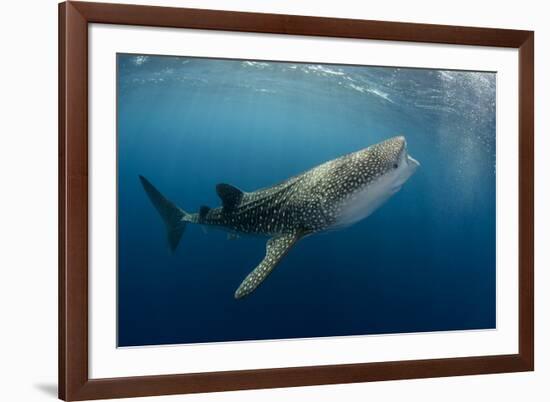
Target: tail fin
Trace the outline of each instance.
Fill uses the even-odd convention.
[[[162,218],[166,226],[168,243],[172,252],[174,252],[186,227],[186,222],[184,218],[189,214],[178,207],[172,202],[164,197],[147,179],[140,175],[139,177],[144,189],[152,203]]]

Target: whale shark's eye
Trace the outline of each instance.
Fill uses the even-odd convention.
[[[398,168],[398,164],[396,163],[394,163],[393,166],[394,169],[397,169]]]

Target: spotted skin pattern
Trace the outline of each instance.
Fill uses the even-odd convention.
[[[241,204],[233,210],[227,211],[222,207],[211,209],[201,220],[197,214],[192,217],[192,222],[212,226],[220,226],[235,232],[273,236],[277,234],[300,231],[305,234],[309,234],[326,229],[334,224],[347,201],[353,199],[364,187],[383,175],[386,171],[394,169],[394,163],[404,146],[403,137],[396,137],[370,147],[327,162],[301,174],[286,180],[275,186],[244,194]]]
[[[394,137],[385,141],[327,162],[273,186],[252,192],[243,192],[232,186],[225,184],[218,186],[218,193],[225,206],[211,209],[205,207],[201,208],[201,213],[189,214],[180,209],[182,217],[175,227],[180,227],[186,223],[193,223],[224,228],[232,233],[263,235],[271,237],[266,246],[266,255],[262,262],[245,278],[235,293],[235,298],[239,299],[253,292],[265,279],[300,238],[315,233],[357,221],[367,216],[398,190],[414,171],[418,163],[407,155],[405,137]],[[153,203],[172,204],[164,198],[160,201],[151,198],[151,191],[146,186],[153,186],[143,178],[141,179]],[[241,200],[236,206],[229,203],[235,198]],[[231,199],[225,199],[229,188]]]
[[[268,240],[266,247],[266,256],[262,261],[243,281],[236,291],[234,296],[237,300],[253,292],[271,272],[279,262],[287,253],[294,244],[300,239],[300,233],[286,233],[274,237]]]

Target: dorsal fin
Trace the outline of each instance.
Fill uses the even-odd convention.
[[[225,183],[221,183],[216,185],[216,191],[222,202],[223,208],[228,210],[232,210],[240,203],[242,199],[244,194],[241,190],[234,186]]]

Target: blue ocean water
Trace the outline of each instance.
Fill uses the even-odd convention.
[[[355,66],[307,64],[119,54],[118,59],[118,345],[124,346],[399,333],[496,328],[496,238],[495,127],[496,77],[494,73]],[[189,225],[175,253],[170,253],[163,223],[141,187],[138,175],[146,176],[164,195],[189,212],[196,212],[201,205],[219,206],[214,185],[227,182],[247,191],[269,186],[334,158],[397,135],[407,137],[409,153],[422,165],[398,193],[371,216],[351,227],[305,238],[294,247],[266,281],[250,296],[236,301],[232,295],[244,277],[264,258],[266,238],[250,236],[228,241],[226,232]]]

